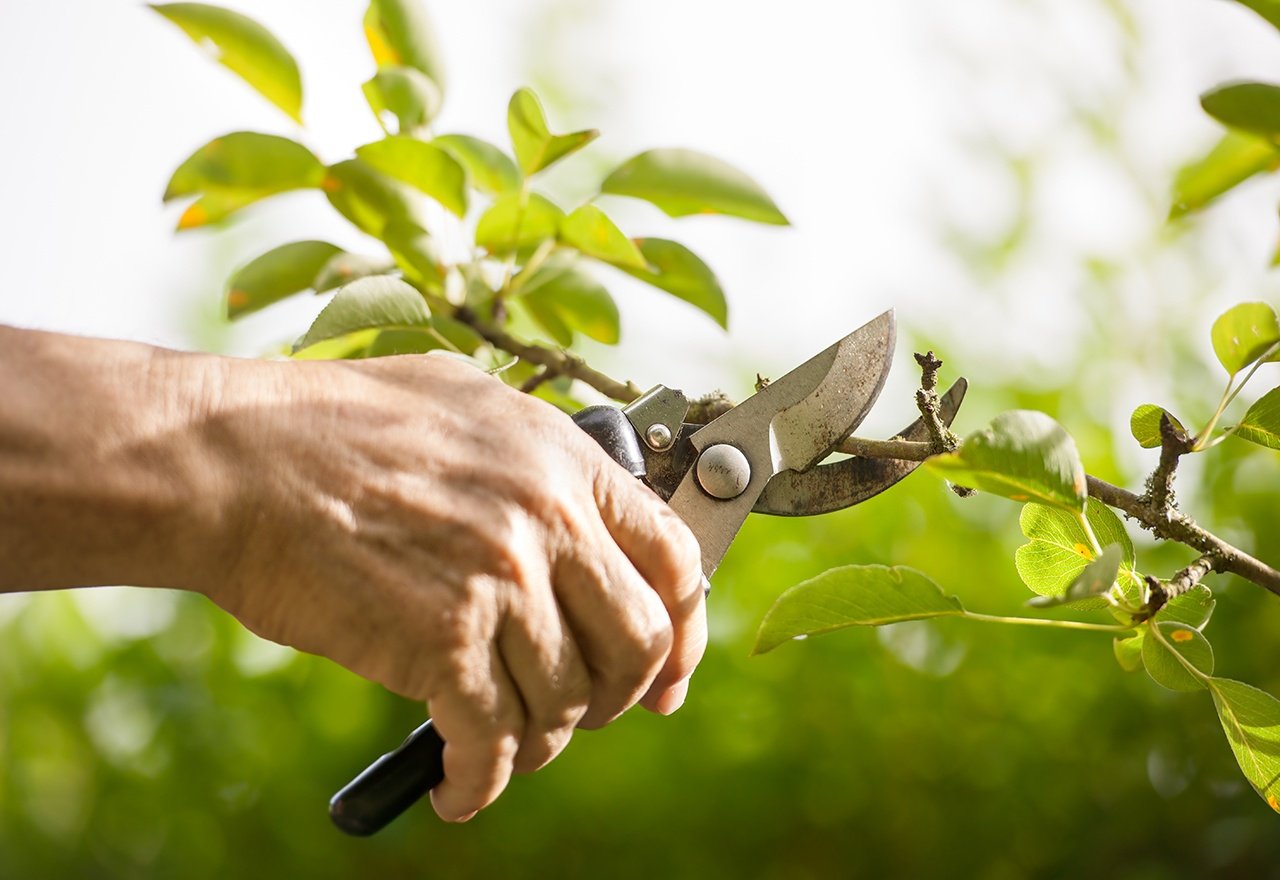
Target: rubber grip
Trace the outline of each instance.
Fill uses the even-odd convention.
[[[329,813],[333,822],[341,831],[354,836],[369,836],[382,829],[443,780],[443,740],[429,719],[407,737],[400,746],[377,759],[329,800]],[[610,406],[590,406],[573,415],[574,422],[605,449],[617,462],[637,478],[646,474],[643,454],[634,430],[621,411]]]

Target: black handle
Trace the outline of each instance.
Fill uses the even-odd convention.
[[[429,719],[407,737],[398,748],[381,756],[331,798],[329,805],[330,818],[339,829],[353,836],[368,836],[382,829],[443,780],[443,741]],[[645,476],[645,466],[642,452],[634,430],[620,409],[608,406],[590,406],[573,415],[574,422],[601,445],[616,461],[636,477]]]

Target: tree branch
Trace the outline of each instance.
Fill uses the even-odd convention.
[[[631,381],[621,382],[587,365],[583,359],[569,352],[520,341],[506,331],[486,323],[467,307],[458,307],[452,317],[470,327],[491,344],[520,358],[543,367],[553,375],[565,375],[581,381],[613,399],[624,403],[632,401],[642,394],[644,390]]]

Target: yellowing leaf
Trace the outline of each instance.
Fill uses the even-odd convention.
[[[264,27],[246,16],[220,7],[198,3],[151,4],[152,9],[178,26],[198,45],[207,49],[214,59],[237,74],[252,87],[296,121],[301,124],[302,88],[298,64],[280,41]]]
[[[1020,516],[1021,532],[1030,540],[1015,551],[1015,565],[1020,577],[1030,590],[1043,597],[1063,598],[1070,586],[1094,559],[1088,538],[1076,513],[1061,508],[1034,503],[1025,505]],[[1121,520],[1110,508],[1096,499],[1090,498],[1087,504],[1087,517],[1092,530],[1101,546],[1117,545],[1120,549],[1118,575],[1125,597],[1136,604],[1141,595],[1141,576],[1135,572],[1135,551],[1131,540]],[[1100,608],[1107,604],[1103,598],[1082,600],[1080,608]]]
[[[422,0],[371,0],[364,19],[364,31],[373,56],[379,67],[400,66],[416,69],[433,81],[442,94],[446,86],[445,75],[433,29]]]

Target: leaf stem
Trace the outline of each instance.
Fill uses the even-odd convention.
[[[1115,633],[1132,631],[1133,626],[1102,624],[1071,620],[1060,620],[991,615],[965,611],[963,617],[970,619],[994,623],[1035,626],[1086,631]]]

